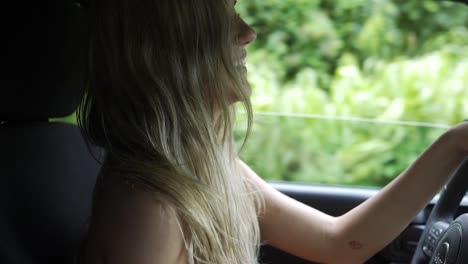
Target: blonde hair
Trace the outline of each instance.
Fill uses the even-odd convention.
[[[190,263],[256,263],[260,238],[257,215],[259,197],[251,192],[241,174],[232,135],[232,129],[235,117],[232,103],[233,97],[242,102],[248,114],[248,133],[251,123],[251,108],[243,77],[235,65],[240,58],[235,56],[232,32],[233,9],[231,1],[197,0],[95,0],[90,3],[91,32],[89,59],[88,82],[83,100],[78,110],[78,122],[84,133],[92,142],[107,149],[111,169],[123,172],[128,181],[169,201],[176,208]]]

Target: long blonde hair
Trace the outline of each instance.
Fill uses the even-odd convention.
[[[232,135],[232,129],[235,117],[231,98],[240,99],[248,115],[248,128],[251,124],[251,108],[243,77],[235,65],[240,58],[235,56],[232,32],[233,0],[95,0],[90,3],[91,34],[88,71],[89,76],[84,98],[78,110],[78,122],[84,133],[92,142],[105,148],[112,163],[112,169],[123,172],[129,181],[148,190],[170,202],[176,208],[190,263],[257,263],[259,240],[259,230],[257,216],[257,197],[252,194],[241,175]]]

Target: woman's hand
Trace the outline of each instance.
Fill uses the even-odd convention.
[[[442,141],[444,141],[452,147],[455,152],[464,155],[468,155],[468,122],[464,122],[454,126],[451,128],[441,136],[441,139],[446,139]]]

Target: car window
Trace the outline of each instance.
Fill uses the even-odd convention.
[[[297,182],[367,186],[383,186],[405,169],[423,150],[450,126],[464,120],[468,113],[468,6],[446,1],[411,0],[246,0],[237,2],[237,11],[257,32],[257,40],[248,47],[247,68],[253,92],[254,126],[246,144],[242,146],[241,157],[265,179]],[[239,110],[236,138],[241,146],[246,114]]]

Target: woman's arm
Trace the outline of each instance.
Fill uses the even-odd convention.
[[[329,263],[362,263],[380,250],[399,234],[414,218],[430,200],[443,186],[457,167],[465,157],[467,148],[463,147],[468,138],[466,135],[467,125],[462,124],[447,132],[433,144],[404,172],[376,195],[342,216],[338,217],[329,216],[289,198],[275,190],[258,177],[253,171],[243,164],[244,171],[257,185],[263,192],[265,199],[265,211],[260,217],[260,223],[263,240],[267,243],[308,260]]]

